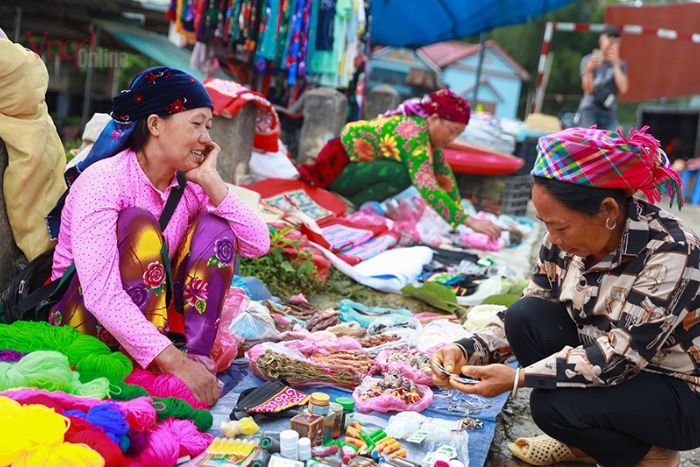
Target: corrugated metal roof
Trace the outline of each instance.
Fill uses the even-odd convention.
[[[456,41],[446,41],[421,47],[418,51],[439,67],[444,68],[466,57],[479,53],[480,49],[480,44],[472,44]],[[493,40],[486,41],[486,48],[496,51],[513,69],[520,79],[525,80],[530,80],[529,73]]]

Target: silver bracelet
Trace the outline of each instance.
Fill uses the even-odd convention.
[[[515,398],[517,397],[518,387],[519,389],[519,383],[521,368],[517,366],[513,385],[512,392],[512,397]]]

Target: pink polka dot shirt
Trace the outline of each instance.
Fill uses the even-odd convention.
[[[118,215],[124,209],[131,207],[144,208],[159,218],[172,188],[178,185],[175,176],[164,192],[157,190],[144,173],[133,151],[126,150],[110,158],[94,163],[73,184],[62,212],[60,233],[54,255],[52,280],[60,277],[73,260],[82,287],[85,306],[135,360],[144,369],[170,344],[169,338],[163,335],[149,322],[123,289],[120,272],[116,231]],[[268,251],[270,243],[268,227],[255,213],[230,191],[218,206],[213,206],[203,189],[193,182],[188,182],[182,197],[164,232],[171,260],[185,237],[188,228],[200,213],[207,211],[226,220],[236,236],[238,253],[244,257],[261,256]]]

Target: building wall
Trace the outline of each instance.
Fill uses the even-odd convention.
[[[391,85],[404,98],[413,97],[411,87],[404,84],[406,77],[411,69],[429,70],[430,68],[424,61],[419,58],[413,50],[402,48],[386,48],[381,54],[377,54],[372,57],[370,61],[369,68],[370,70],[367,91],[378,85],[385,84]]]
[[[479,89],[478,101],[495,104],[495,115],[500,118],[516,118],[522,84],[512,68],[499,54],[487,48],[482,68],[482,80],[486,79],[493,89],[482,83]],[[394,87],[403,98],[413,97],[412,89],[404,84],[406,77],[411,69],[418,69],[429,70],[429,66],[410,49],[398,48],[388,48],[373,56],[370,62],[370,71],[368,85],[368,91],[379,84],[388,84]],[[471,100],[472,92],[465,92],[474,86],[478,59],[478,54],[461,60],[445,68],[440,77],[450,88]]]
[[[489,102],[496,104],[496,117],[503,118],[516,118],[522,83],[512,70],[509,64],[504,61],[499,55],[491,50],[487,50],[482,67],[482,80],[486,79],[495,90],[495,94],[486,84],[482,83],[479,88],[478,101]],[[441,78],[456,92],[463,94],[474,86],[478,64],[478,54],[461,60],[445,68]],[[464,96],[471,100],[472,90]]]

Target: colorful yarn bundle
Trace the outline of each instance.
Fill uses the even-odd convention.
[[[173,465],[184,452],[194,457],[203,452],[213,439],[212,435],[200,431],[193,421],[173,418],[165,410],[164,420],[156,425],[151,431],[143,431],[145,437],[134,436],[130,432],[128,445],[120,438],[120,446],[114,442],[114,435],[121,434],[129,428],[123,422],[129,418],[120,414],[126,412],[136,413],[132,404],[136,401],[148,401],[147,397],[125,402],[107,402],[89,398],[83,398],[64,393],[30,389],[19,389],[5,392],[0,398],[15,404],[19,401],[23,403],[35,402],[42,405],[36,405],[54,413],[62,411],[77,426],[66,435],[68,441],[87,444],[102,455],[107,465],[119,465],[124,456],[122,452],[132,455],[143,465]],[[176,408],[177,415],[195,410],[185,402],[171,397],[168,404]],[[152,421],[155,417],[155,410],[150,406]],[[1,456],[0,465],[4,465]],[[199,410],[195,411],[199,412],[210,413]]]
[[[112,398],[121,401],[150,396],[149,391],[140,386],[128,384],[124,381],[133,371],[133,366],[129,358],[119,352],[112,352],[105,344],[95,337],[81,334],[73,328],[66,326],[53,326],[44,322],[17,321],[9,325],[0,325],[0,347],[22,352],[30,352],[40,350],[55,350],[65,355],[70,363],[75,366],[83,382],[103,377],[108,379],[113,388],[110,392]],[[153,400],[164,408],[158,412],[158,420],[173,417],[192,420],[199,429],[206,432],[213,425],[213,418],[208,411],[194,409],[207,409],[206,405],[197,400],[184,383],[173,375],[167,375],[148,377],[144,375],[146,371],[141,370],[134,378],[148,384],[152,391],[158,391]],[[172,402],[173,397],[180,398],[184,396],[190,407],[178,402]],[[6,389],[0,382],[0,390]]]
[[[104,378],[97,378],[85,384],[80,382],[79,374],[71,370],[67,357],[61,353],[50,351],[36,351],[23,356],[17,363],[0,362],[0,390],[21,387],[34,387],[51,390],[63,390],[73,394],[103,399],[109,395],[109,382]]]
[[[29,389],[25,388],[7,391],[0,394],[23,404],[40,404],[50,407],[54,407],[57,411],[74,410],[88,411],[92,408],[108,404],[116,404],[122,412],[131,429],[138,432],[153,428],[156,423],[156,412],[149,397],[141,397],[126,401],[102,401],[97,399],[74,396],[61,391],[52,392],[38,389]]]
[[[0,401],[24,412],[36,407],[60,421],[62,429],[59,437],[49,423],[34,418],[27,412],[25,416],[38,431],[52,433],[52,442],[35,442],[28,430],[19,430],[3,438],[15,440],[8,446],[0,439],[0,465],[6,465],[5,456],[11,456],[16,465],[139,465],[174,465],[182,455],[198,456],[211,442],[213,437],[205,432],[213,425],[213,418],[206,405],[197,399],[183,381],[172,375],[156,375],[143,370],[134,370],[132,362],[122,353],[112,351],[95,337],[83,335],[69,327],[54,327],[47,323],[18,321],[10,325],[0,325],[0,349],[8,349],[0,352],[0,392]],[[4,435],[2,427],[13,426],[0,404],[0,436]],[[102,400],[111,395],[114,400]]]
[[[21,405],[17,402],[5,397],[0,397],[0,465],[29,466],[63,466],[68,465],[75,466],[96,467],[105,465],[104,459],[94,450],[84,445],[64,442],[64,436],[70,423],[69,419],[42,405]]]

